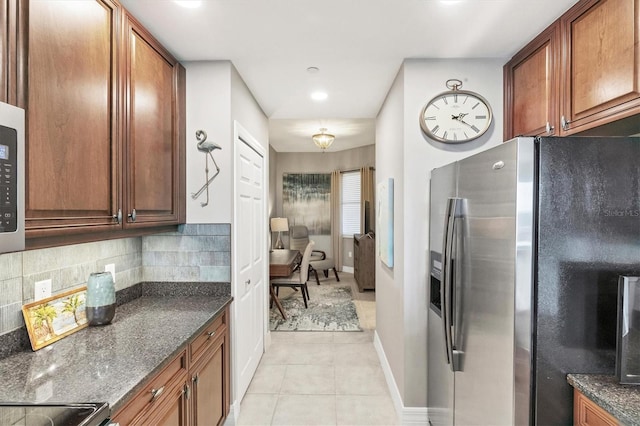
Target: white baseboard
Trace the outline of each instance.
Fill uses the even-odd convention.
[[[429,424],[427,411],[427,407],[405,407],[402,400],[400,393],[392,373],[390,366],[376,330],[374,334],[374,344],[389,390],[391,397],[393,403],[401,425],[422,425],[426,426]]]
[[[350,273],[353,274],[354,272],[354,267],[344,266],[342,268],[342,272]]]

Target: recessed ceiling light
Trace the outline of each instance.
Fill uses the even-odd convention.
[[[326,92],[320,91],[316,91],[311,94],[311,98],[316,101],[322,101],[327,99],[328,98],[328,94]]]
[[[188,8],[197,8],[201,6],[202,2],[202,0],[174,0],[177,4],[183,7]]]
[[[315,73],[319,72],[319,68],[314,66],[311,66],[306,69],[309,73]]]

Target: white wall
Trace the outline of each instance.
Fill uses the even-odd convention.
[[[233,123],[236,119],[268,152],[268,120],[237,71],[230,61],[200,61],[184,63],[187,75],[186,87],[187,97],[187,160],[187,223],[232,223],[233,192]],[[194,201],[190,196],[206,182],[205,175],[206,156],[197,150],[195,132],[200,129],[205,130],[209,140],[218,143],[223,149],[213,151],[213,155],[221,171],[209,187],[209,204],[202,208],[200,203],[206,201],[206,192]],[[209,158],[209,177],[215,173],[215,167]]]
[[[187,168],[186,185],[187,223],[232,223],[232,194],[233,136],[230,111],[231,97],[231,64],[227,61],[207,61],[205,62],[187,62],[183,64],[186,70],[186,107],[187,111],[186,128],[186,160]],[[196,200],[191,199],[191,194],[197,191],[205,182],[205,155],[197,150],[195,132],[200,129],[206,131],[209,140],[217,143],[223,148],[212,153],[221,171],[209,187],[209,205],[201,208],[200,203],[206,201],[206,192]],[[215,173],[215,167],[209,158],[210,177]]]
[[[507,61],[503,59],[455,59],[443,60],[418,59],[405,61],[378,116],[376,135],[376,182],[391,177],[395,179],[394,219],[395,266],[392,271],[376,259],[376,274],[377,331],[405,407],[426,407],[427,371],[427,309],[429,176],[432,169],[502,143],[503,124],[502,65]],[[477,92],[485,97],[493,109],[494,121],[488,132],[477,140],[465,144],[449,145],[428,140],[422,133],[419,126],[419,114],[425,103],[436,94],[447,90],[445,81],[452,78],[463,80],[463,89]]]

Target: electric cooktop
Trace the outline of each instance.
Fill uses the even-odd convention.
[[[109,407],[107,403],[48,404],[38,404],[0,403],[0,424],[5,425],[36,426],[104,426],[109,424]]]

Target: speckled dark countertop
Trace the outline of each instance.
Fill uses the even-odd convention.
[[[145,380],[157,372],[185,347],[188,341],[198,333],[232,301],[229,284],[221,291],[215,291],[205,295],[192,295],[188,292],[169,292],[170,286],[162,286],[165,291],[154,292],[144,291],[141,297],[117,307],[115,318],[110,325],[86,328],[35,352],[22,352],[0,360],[0,402],[41,403],[108,402],[113,413],[142,387]]]
[[[620,385],[616,376],[588,374],[568,374],[567,380],[571,385],[612,415],[625,425],[632,426],[640,425],[640,386],[634,385]]]

